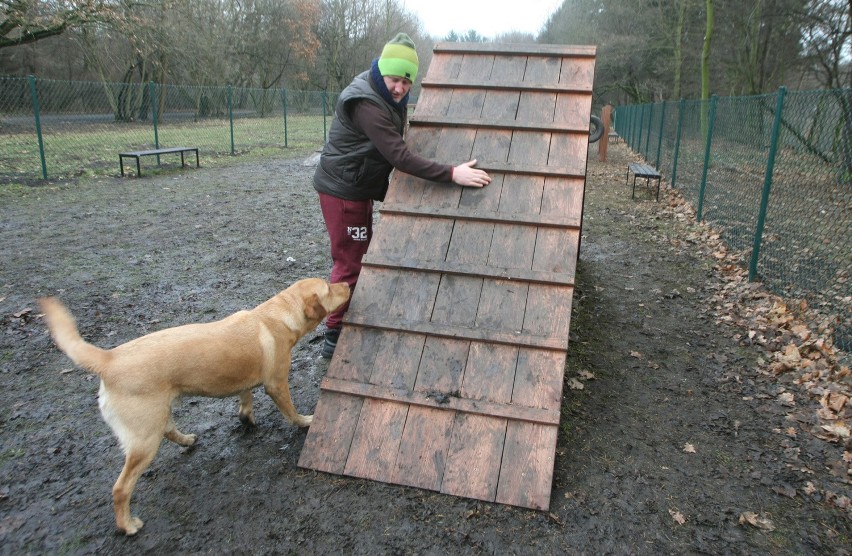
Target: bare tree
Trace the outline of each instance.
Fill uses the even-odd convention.
[[[69,29],[76,28],[91,22],[111,18],[112,2],[89,0],[56,0],[49,2],[34,0],[0,0],[0,48],[23,45],[61,34]]]
[[[805,13],[801,14],[802,30],[805,47],[805,57],[812,75],[826,88],[852,87],[852,73],[849,68],[849,61],[852,54],[852,0],[811,0],[808,4]]]
[[[323,12],[319,27],[318,35],[323,47],[325,57],[323,67],[324,73],[315,75],[314,80],[322,89],[340,90],[347,85],[355,75],[368,68],[372,60],[380,54],[384,44],[398,32],[404,32],[412,36],[416,44],[421,42],[421,24],[416,17],[404,9],[398,0],[323,0]]]

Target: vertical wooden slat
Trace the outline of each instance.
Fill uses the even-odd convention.
[[[389,481],[396,467],[396,461],[406,416],[409,405],[369,399],[365,399],[353,438],[344,473],[353,476],[382,481]]]
[[[445,472],[441,488],[442,492],[470,498],[493,501],[496,497],[507,425],[506,419],[460,413],[456,415]]]
[[[363,398],[332,392],[323,392],[315,409],[313,422],[300,455],[299,466],[337,474],[343,474],[348,457],[352,439],[363,403]]]
[[[394,483],[438,491],[443,480],[455,412],[421,407],[411,407],[408,414],[399,451],[395,473],[393,477]]]

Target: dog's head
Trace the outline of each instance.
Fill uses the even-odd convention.
[[[315,326],[329,313],[342,306],[350,298],[350,289],[348,284],[344,283],[331,284],[325,280],[317,278],[308,278],[296,282],[286,290],[302,301],[306,319]]]

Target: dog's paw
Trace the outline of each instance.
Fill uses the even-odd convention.
[[[298,419],[294,422],[297,426],[304,427],[308,427],[312,424],[313,420],[313,415],[298,415]]]
[[[244,414],[240,412],[239,419],[243,426],[247,428],[256,428],[256,423],[254,418],[253,413]]]
[[[143,527],[144,523],[140,518],[136,517],[131,517],[129,524],[124,527],[124,531],[127,536],[133,536]]]

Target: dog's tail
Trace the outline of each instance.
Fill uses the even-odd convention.
[[[39,305],[45,317],[48,328],[57,346],[77,365],[96,374],[101,375],[109,358],[109,352],[86,342],[80,335],[77,328],[75,319],[63,304],[57,299],[53,297],[39,298]]]

